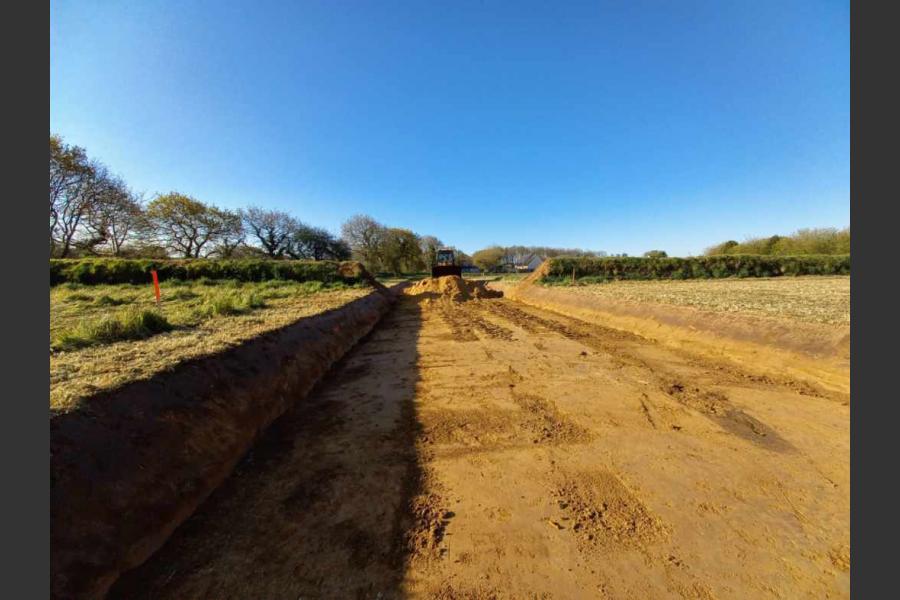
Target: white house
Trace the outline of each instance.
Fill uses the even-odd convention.
[[[512,267],[512,270],[516,272],[531,272],[537,269],[545,259],[537,254],[531,253],[524,256],[515,256],[508,262],[508,266]]]

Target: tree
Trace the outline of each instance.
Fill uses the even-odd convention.
[[[247,233],[256,239],[267,256],[274,258],[281,258],[289,249],[291,237],[299,226],[298,222],[288,214],[280,211],[266,210],[256,207],[251,207],[241,212],[242,217]]]
[[[352,251],[349,245],[344,240],[337,238],[335,238],[329,250],[330,256],[333,260],[345,261],[351,259],[352,255]]]
[[[415,272],[423,269],[423,264],[419,237],[411,230],[399,228],[390,228],[386,230],[382,242],[380,252],[384,267],[393,274],[399,274],[405,272]]]
[[[644,253],[643,256],[649,258],[665,258],[668,256],[666,252],[661,250],[651,250]]]
[[[732,250],[739,245],[737,241],[730,240],[717,245],[707,248],[704,252],[705,255],[713,255],[728,254],[732,253]]]
[[[229,258],[236,259],[251,259],[256,260],[269,258],[268,256],[261,248],[244,244],[236,247],[230,254]]]
[[[187,258],[205,257],[204,248],[208,250],[221,242],[229,227],[229,218],[227,212],[205,204],[189,196],[173,192],[154,198],[147,206],[146,215],[148,224],[152,229],[154,237],[171,252]]]
[[[435,265],[436,261],[437,251],[445,245],[438,239],[434,236],[427,235],[420,237],[420,248],[422,255],[422,259],[426,269],[430,269]]]
[[[775,235],[768,237],[751,237],[740,243],[731,240],[709,248],[705,250],[706,255],[729,254],[796,255],[825,254],[823,255],[846,254],[850,253],[850,227],[840,230],[833,228],[801,229],[788,236]]]
[[[166,247],[155,243],[148,238],[137,237],[135,241],[122,249],[119,256],[126,258],[165,259],[171,258],[169,251]]]
[[[222,229],[213,252],[218,256],[222,258],[234,258],[238,248],[243,245],[246,237],[246,233],[240,212],[221,210],[219,216],[222,225]]]
[[[800,229],[790,236],[792,253],[797,254],[838,254],[849,253],[850,233],[848,228],[840,231],[834,228],[813,228],[811,229]]]
[[[292,236],[287,252],[293,258],[302,258],[316,260],[322,260],[335,257],[335,245],[338,241],[331,233],[324,229],[310,226],[303,224],[299,224]]]
[[[89,212],[86,226],[92,236],[87,243],[106,246],[108,252],[115,256],[120,256],[126,243],[144,226],[143,208],[140,197],[133,193],[121,178],[109,176],[104,181]]]
[[[454,252],[454,260],[456,265],[463,266],[471,266],[474,264],[471,256],[460,250],[455,247],[451,247]]]
[[[373,272],[377,271],[382,263],[382,252],[387,230],[384,226],[370,216],[358,214],[345,221],[341,228],[341,237],[350,248],[354,257],[365,265],[367,269]]]
[[[492,271],[499,267],[501,263],[507,254],[507,250],[499,246],[493,246],[477,251],[472,255],[471,260],[477,267],[483,271]]]
[[[51,255],[66,257],[70,254],[76,234],[78,233],[94,199],[93,183],[97,174],[95,168],[88,160],[85,151],[80,147],[66,145],[59,136],[51,135],[49,144],[50,156],[49,196],[50,216],[50,243]]]

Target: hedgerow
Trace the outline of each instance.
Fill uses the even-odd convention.
[[[761,277],[812,275],[844,275],[850,273],[850,255],[773,256],[759,255],[717,255],[688,258],[588,257],[561,257],[549,259],[548,268],[541,278],[542,283],[561,284],[571,283],[574,275],[576,282],[587,283],[614,280],[689,279],[696,278]]]
[[[348,284],[359,283],[364,276],[359,268],[342,268],[342,263],[335,261],[267,260],[216,260],[204,259],[182,260],[90,258],[86,259],[50,259],[50,286],[63,283],[98,284],[139,284],[151,282],[151,270],[156,270],[160,280],[214,280],[227,279],[241,281],[264,281],[268,280],[315,281],[326,283],[344,282]]]

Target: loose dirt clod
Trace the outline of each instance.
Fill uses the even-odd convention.
[[[455,276],[445,276],[437,278],[427,278],[419,281],[403,291],[409,295],[418,295],[427,294],[448,299],[455,302],[462,302],[477,299],[502,297],[503,293],[499,291],[488,289],[483,281],[474,281]]]

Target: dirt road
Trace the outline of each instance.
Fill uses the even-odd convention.
[[[453,303],[427,295],[404,297],[372,334],[342,361],[323,385],[266,433],[235,474],[150,562],[121,579],[110,596],[122,598],[726,598],[849,598],[849,399],[805,384],[750,376],[733,367],[692,358],[638,338],[502,299]]]

